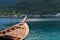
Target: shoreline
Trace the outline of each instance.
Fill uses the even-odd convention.
[[[0,18],[22,18],[26,16],[29,18],[56,18],[60,17],[60,16],[50,15],[19,15],[21,16],[17,15],[0,15]]]

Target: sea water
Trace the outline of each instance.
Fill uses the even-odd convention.
[[[41,19],[36,18],[38,19],[30,19],[26,20],[29,22],[27,22],[29,26],[30,31],[28,37],[27,35],[26,40],[60,40],[60,19],[59,18],[57,19],[58,18],[51,19],[53,18],[47,19],[43,18],[45,19],[39,18]],[[7,28],[13,25],[19,23],[17,22],[21,22],[19,21],[23,19],[17,18],[0,18],[0,30],[6,29]]]

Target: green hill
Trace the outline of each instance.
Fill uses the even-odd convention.
[[[60,12],[60,0],[23,0],[21,1],[22,0],[18,1],[13,5],[10,5],[1,10],[1,14],[2,13],[5,15],[9,15],[7,14],[11,15],[18,14],[16,15],[24,14],[28,14],[26,15],[33,14],[31,15],[38,14],[55,14]]]

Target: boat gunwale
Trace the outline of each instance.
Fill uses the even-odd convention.
[[[13,27],[16,28],[17,27],[17,25],[22,24],[22,23],[18,23],[18,24],[12,26],[7,28],[8,28],[0,31],[0,33],[4,31],[7,32],[7,30],[11,30],[11,28],[13,28]],[[16,26],[16,27],[15,27]]]

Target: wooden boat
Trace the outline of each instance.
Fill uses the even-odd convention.
[[[27,22],[26,24],[27,17],[25,17],[21,22],[15,25],[4,30],[0,31],[0,36],[9,35],[15,37],[19,37],[20,39],[21,40],[25,39],[26,37],[29,33],[29,28]]]

